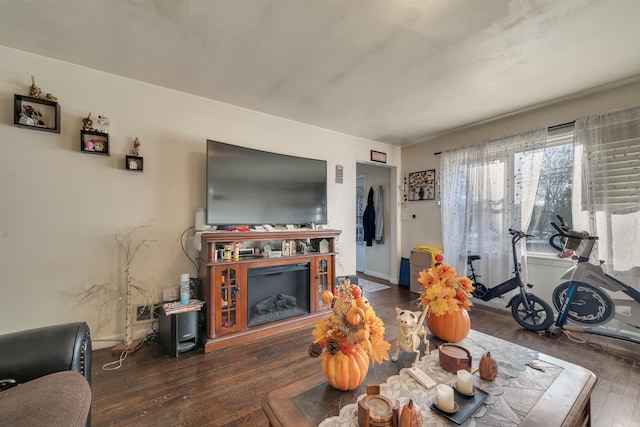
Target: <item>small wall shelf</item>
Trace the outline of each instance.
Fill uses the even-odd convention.
[[[105,155],[109,156],[109,135],[105,133],[93,131],[89,131],[81,130],[81,136],[80,147],[81,151],[86,153],[93,154]]]
[[[143,162],[143,157],[130,155],[126,155],[125,162],[125,168],[128,170],[139,172],[143,172],[144,163]]]
[[[14,125],[31,129],[49,132],[60,133],[60,106],[57,102],[36,98],[14,94]]]

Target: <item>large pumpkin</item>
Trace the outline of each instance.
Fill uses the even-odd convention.
[[[467,337],[470,329],[470,320],[467,310],[461,309],[458,311],[453,313],[449,313],[437,316],[430,311],[427,317],[427,325],[432,334],[436,337],[448,342],[458,342]]]
[[[333,356],[328,349],[324,350],[322,356],[322,364],[323,372],[329,383],[334,388],[346,391],[356,389],[364,380],[367,374],[369,365],[369,357],[362,347],[356,345],[356,350],[354,354],[345,354],[339,349]]]

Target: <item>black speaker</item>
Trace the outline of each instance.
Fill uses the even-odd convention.
[[[158,310],[159,320],[159,338],[162,345],[164,346],[171,356],[177,357],[179,353],[185,352],[196,348],[198,339],[198,311],[196,310],[168,315],[167,316],[161,308]]]

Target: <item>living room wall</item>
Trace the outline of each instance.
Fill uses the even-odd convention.
[[[136,277],[154,283],[161,297],[163,288],[178,287],[180,273],[196,274],[195,269],[181,250],[181,234],[193,224],[196,209],[204,206],[205,186],[205,142],[207,138],[269,151],[328,160],[329,227],[342,230],[337,274],[355,274],[355,189],[356,163],[370,161],[370,149],[387,153],[387,163],[399,171],[400,148],[342,134],[32,54],[0,46],[0,218],[0,334],[47,325],[82,320],[89,322],[97,347],[108,345],[100,340],[121,340],[124,314],[111,305],[102,313],[110,320],[102,321],[97,307],[87,302],[79,302],[76,294],[92,285],[117,280],[122,269],[121,253],[115,240],[116,233],[147,224],[141,236],[154,241],[135,260],[133,272]],[[13,94],[28,95],[32,74],[37,85],[58,98],[62,114],[60,135],[13,126]],[[103,114],[110,119],[110,157],[80,153],[81,119],[91,113],[93,118]],[[141,140],[140,155],[144,157],[144,173],[125,171],[124,160],[137,136]],[[335,167],[338,163],[344,167],[343,184],[335,183]],[[145,335],[149,323],[136,328],[136,336]]]
[[[431,169],[440,170],[438,153],[449,147],[466,146],[488,140],[573,121],[577,118],[626,108],[640,104],[640,80],[607,88],[596,88],[579,96],[575,96],[550,104],[518,113],[506,114],[503,118],[453,131],[430,139],[422,143],[402,148],[402,172],[407,173]],[[418,245],[428,245],[442,248],[441,211],[437,201],[410,201],[401,212],[402,242],[402,257],[408,257],[412,248]],[[529,263],[530,281],[536,284],[536,294],[550,301],[553,285],[561,272],[565,270],[570,260],[559,260],[551,255],[549,259],[534,259]],[[504,302],[494,300],[488,304],[504,308]]]

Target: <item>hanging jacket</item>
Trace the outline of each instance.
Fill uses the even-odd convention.
[[[377,244],[384,244],[384,231],[383,226],[384,222],[383,215],[383,208],[382,204],[383,196],[383,187],[380,185],[378,188],[376,196],[376,205],[375,226],[375,233],[374,238]]]
[[[371,187],[368,194],[367,204],[364,211],[363,216],[364,238],[367,246],[372,246],[372,242],[375,236],[375,232],[376,228],[375,223],[374,195],[374,191],[372,187]]]

